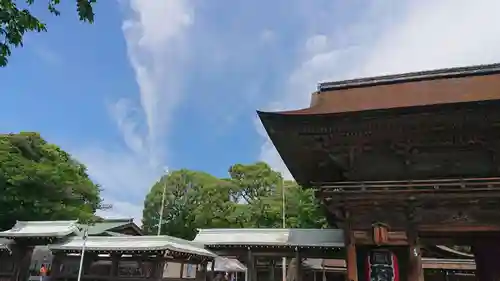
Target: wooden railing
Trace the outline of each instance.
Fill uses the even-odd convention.
[[[473,178],[451,179],[419,180],[395,181],[374,181],[352,182],[312,183],[312,185],[323,192],[332,193],[374,193],[413,192],[419,193],[434,192],[468,192],[491,191],[500,191],[500,177],[495,177],[493,178]]]

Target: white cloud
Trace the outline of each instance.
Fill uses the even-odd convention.
[[[500,61],[500,20],[496,12],[500,9],[500,2],[495,0],[480,0],[476,1],[460,0],[412,0],[394,8],[397,1],[373,1],[373,6],[367,6],[365,11],[368,16],[357,22],[335,29],[342,30],[341,35],[337,31],[327,35],[318,34],[311,37],[305,42],[303,56],[285,84],[286,91],[278,98],[282,108],[289,109],[307,107],[310,100],[310,95],[315,89],[318,82],[326,80],[339,80],[349,78],[465,65],[489,63]],[[273,165],[276,169],[287,172],[273,146],[267,138],[260,152],[261,159]],[[330,22],[324,22],[322,26],[335,26],[333,17]]]
[[[122,27],[127,47],[128,58],[134,71],[139,91],[138,99],[122,98],[109,105],[109,111],[123,138],[126,148],[122,148],[118,145],[111,150],[96,146],[77,150],[73,153],[81,161],[87,165],[91,177],[104,188],[103,199],[114,206],[111,210],[100,212],[100,215],[107,217],[133,217],[138,224],[141,220],[143,201],[148,190],[162,174],[162,165],[168,161],[167,145],[166,141],[173,112],[182,98],[181,90],[183,65],[187,49],[185,42],[186,34],[193,22],[193,14],[190,0],[121,0],[121,4],[127,11]]]
[[[276,35],[273,30],[268,29],[264,29],[260,34],[260,36],[259,36],[262,43],[270,43],[275,39]]]
[[[147,159],[141,159],[140,156],[120,149],[114,150],[106,150],[95,146],[82,149],[73,150],[72,153],[76,158],[87,166],[90,176],[95,182],[100,184],[103,188],[102,196],[105,203],[111,205],[112,209],[97,213],[105,218],[133,218],[136,223],[140,224],[142,216],[142,211],[143,201],[146,194],[154,183],[158,180],[162,172],[160,169],[151,168],[147,163]]]
[[[193,22],[193,14],[190,1],[182,0],[128,0],[123,3],[130,8],[130,15],[126,17],[122,27],[126,41],[129,60],[135,72],[140,95],[140,101],[141,107],[147,127],[142,137],[142,143],[146,148],[153,165],[160,164],[164,151],[165,146],[163,142],[169,126],[172,112],[178,104],[181,98],[180,85],[182,70],[183,55],[187,48],[184,42],[186,32]],[[116,119],[123,133],[126,143],[133,143],[132,150],[136,149],[139,142],[137,133],[130,130],[137,121],[130,119],[126,119],[131,109],[127,104],[132,103],[120,100],[114,108],[120,108],[121,114],[115,114]]]

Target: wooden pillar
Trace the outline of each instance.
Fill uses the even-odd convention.
[[[56,252],[53,256],[52,264],[51,266],[50,275],[51,279],[55,280],[60,274],[61,264],[65,254],[60,252]]]
[[[166,276],[164,276],[165,270],[166,265],[167,267],[167,260],[165,256],[165,254],[162,254],[158,256],[158,264],[157,262],[155,277],[158,279],[156,280],[160,280]],[[119,264],[119,260],[118,263],[116,264]]]
[[[257,281],[256,271],[255,264],[255,258],[250,248],[248,248],[247,251],[247,281]]]
[[[485,238],[480,238],[473,244],[472,249],[475,258],[476,266],[476,277],[478,281],[496,281],[500,280],[500,267],[498,264],[498,259],[497,259],[500,255],[500,244],[498,244],[500,237],[496,237],[491,239]]]
[[[33,246],[25,245],[18,245],[16,244],[12,246],[14,263],[14,267],[13,274],[11,278],[12,281],[24,281],[29,279],[29,269],[32,255],[34,248]]]
[[[89,272],[92,265],[98,258],[98,254],[94,252],[87,252],[87,250],[84,254],[83,266],[82,271],[82,276],[90,275],[88,274],[91,272]]]
[[[185,264],[186,263],[182,262],[180,268],[180,278],[183,279],[184,279],[184,275],[182,274],[184,274],[184,270]],[[214,263],[215,265],[215,261],[214,259]]]
[[[358,279],[357,264],[356,247],[354,243],[350,244],[352,243],[346,245],[346,250],[347,254],[346,261],[347,269],[347,273],[346,278],[347,276],[347,281],[357,281]]]
[[[303,276],[302,271],[303,273],[302,266],[302,260],[300,250],[297,246],[295,249],[295,250],[296,270],[296,274],[295,272],[296,278],[296,280],[294,281],[301,281],[303,280]]]
[[[213,260],[212,258],[211,265],[210,280],[211,281],[213,281],[215,277],[215,257]]]
[[[203,260],[199,266],[201,267],[199,271],[198,270],[199,276],[198,278],[198,273],[196,279],[199,280],[207,280],[208,276],[207,275],[207,261],[205,260]]]
[[[422,259],[418,236],[417,223],[415,220],[416,212],[414,204],[410,204],[407,211],[408,225],[407,229],[408,249],[408,281],[424,281],[424,274],[422,266]],[[404,273],[400,272],[400,276]]]
[[[115,277],[118,275],[119,261],[121,255],[113,253],[110,257],[111,259],[111,266],[110,275],[111,277]],[[158,263],[158,259],[155,259],[155,265],[154,269],[153,274],[157,274],[156,269],[157,271],[158,266],[157,261]]]
[[[352,230],[352,224],[350,215],[348,211],[345,211],[345,215],[344,213],[346,223],[345,225],[344,234],[346,249],[346,259],[347,273],[346,278],[347,276],[347,281],[358,281],[358,274],[357,261],[356,248],[354,234]]]
[[[424,276],[422,267],[421,254],[420,247],[417,243],[413,243],[409,245],[409,256],[408,277],[408,281],[424,281]]]
[[[272,258],[270,262],[269,279],[269,281],[274,281],[275,279],[275,268],[276,264],[274,258]]]

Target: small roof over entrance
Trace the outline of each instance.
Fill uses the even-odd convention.
[[[93,236],[99,235],[102,236],[110,236],[133,235],[142,235],[142,231],[133,221],[133,219],[127,218],[123,219],[104,219],[93,224],[89,226],[88,235]],[[80,225],[81,228],[87,227],[84,225]]]
[[[27,238],[36,237],[51,238],[49,237],[61,238],[69,235],[73,233],[77,233],[78,231],[77,220],[73,220],[71,221],[18,221],[11,229],[4,231],[0,232],[0,237],[9,238]]]
[[[235,259],[228,258],[222,257],[216,257],[215,262],[214,271],[227,272],[245,272],[247,268],[246,266],[242,264],[239,260]],[[211,272],[211,266],[212,262],[207,263],[207,270]]]
[[[200,229],[194,241],[201,243],[208,247],[244,246],[263,247],[284,247],[333,248],[344,247],[344,242],[343,231],[339,229],[292,229],[247,228],[243,229]]]
[[[112,237],[94,236],[88,236],[86,243],[86,251],[113,252],[135,252],[158,251],[169,251],[205,257],[216,257],[217,255],[208,250],[204,249],[203,246],[183,239],[167,236],[116,236]],[[51,251],[81,251],[84,241],[81,237],[72,237],[60,243],[48,245]]]

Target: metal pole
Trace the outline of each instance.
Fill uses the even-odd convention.
[[[161,203],[160,210],[158,225],[157,236],[160,236],[161,234],[161,230],[162,226],[164,209],[166,193],[167,186],[167,182],[169,173],[168,169],[166,169],[166,176],[165,183],[163,188],[162,199]]]
[[[282,181],[282,228],[285,229],[286,227],[286,204],[285,187],[285,183],[283,179]],[[287,260],[286,257],[283,257],[282,262],[282,281],[286,281],[286,264]]]
[[[82,273],[83,270],[84,256],[86,248],[86,244],[88,233],[88,225],[86,225],[83,234],[83,241],[81,253],[79,268],[77,279],[77,281],[81,281]]]

